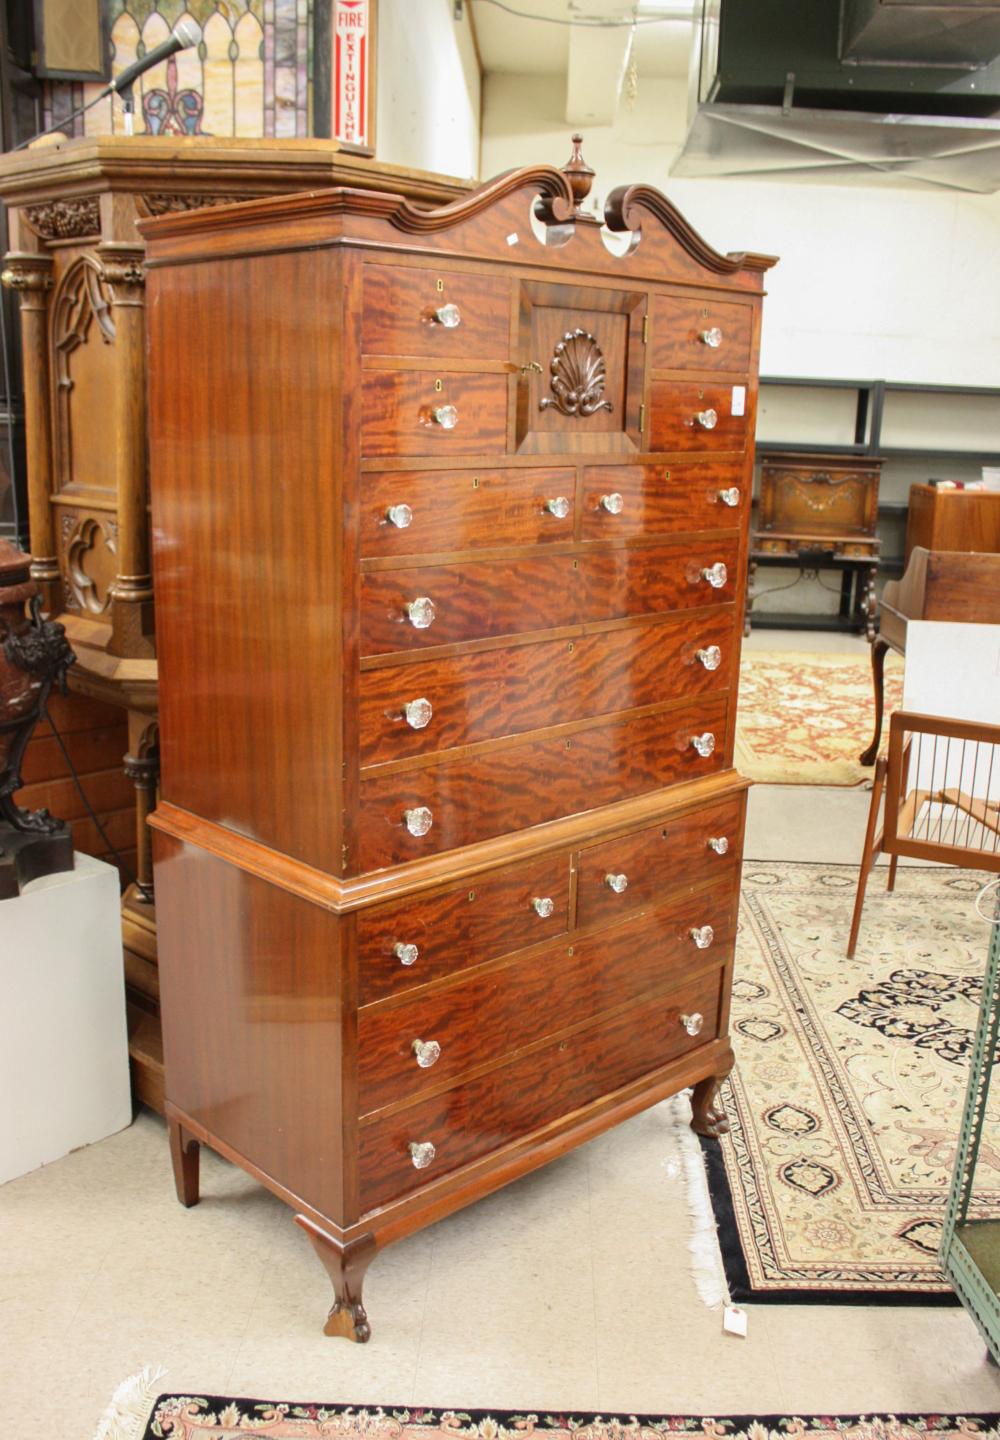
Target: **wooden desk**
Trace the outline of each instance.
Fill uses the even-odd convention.
[[[1000,492],[948,490],[917,483],[910,490],[904,561],[908,564],[913,548],[921,547],[929,551],[1000,553]]]

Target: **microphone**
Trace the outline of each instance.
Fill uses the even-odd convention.
[[[200,37],[199,31],[194,22],[183,18],[174,28],[169,37],[140,59],[127,66],[101,93],[101,98],[128,90],[139,76],[178,52],[196,45]]]

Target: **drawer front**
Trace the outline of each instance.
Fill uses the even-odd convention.
[[[491,972],[468,977],[442,991],[360,1018],[358,1035],[359,1103],[361,1114],[413,1097],[428,1086],[454,1080],[476,1067],[615,1008],[682,983],[687,976],[729,956],[733,902],[732,881],[710,892],[684,897],[656,912],[635,915],[625,923],[588,936],[570,936],[557,945]],[[704,941],[706,925],[713,933],[709,944],[699,949],[691,933],[696,930]],[[414,1046],[422,1046],[421,1065]]]
[[[720,970],[709,973],[638,1008],[634,1008],[471,1081],[417,1103],[400,1112],[362,1126],[359,1137],[361,1209],[372,1210],[559,1119],[699,1047],[716,1034],[724,973]],[[434,1156],[425,1168],[415,1169],[409,1146],[429,1142],[434,1146]],[[705,1023],[699,1036],[690,1036],[679,1019],[682,1014],[702,1013]]]
[[[361,1006],[565,933],[568,927],[569,859],[562,853],[492,876],[483,876],[425,896],[418,896],[360,912],[356,921]],[[539,913],[533,903],[536,899],[552,901],[552,914]],[[404,947],[402,957],[396,953],[396,946]],[[417,956],[405,947],[416,947]]]
[[[819,534],[838,535],[873,533],[877,515],[878,473],[837,467],[793,466],[789,464],[769,465],[765,463],[761,469],[758,529],[788,531],[806,536]]]
[[[651,361],[653,369],[693,369],[701,371],[743,371],[749,364],[753,317],[752,306],[718,300],[702,300],[679,296],[655,295],[652,302]]]
[[[747,410],[750,400],[747,385],[734,386],[710,382],[704,384],[661,380],[653,380],[651,389],[650,449],[654,451],[743,451],[746,444]],[[739,411],[742,391],[744,414],[733,414],[734,408]],[[699,414],[707,418],[704,423],[698,419]],[[713,414],[716,422],[708,428]]]
[[[598,551],[578,555],[540,556],[454,565],[380,571],[362,576],[362,655],[432,647],[484,638],[733,602],[737,575],[738,543],[736,537],[718,538],[684,550],[652,547]],[[725,570],[714,572],[718,587],[703,573],[720,564]]]
[[[363,273],[362,351],[366,356],[399,355],[447,359],[466,358],[507,360],[509,347],[510,283],[500,278],[425,269],[400,269],[379,265],[366,265]]]
[[[588,541],[671,534],[686,531],[705,531],[741,528],[747,509],[748,482],[744,481],[743,466],[737,462],[724,463],[706,462],[663,466],[658,465],[591,467],[584,471],[581,538]]]
[[[715,696],[677,710],[601,723],[567,737],[528,742],[411,770],[380,775],[377,771],[362,779],[359,812],[359,861],[361,870],[372,870],[455,848],[598,807],[717,771],[725,764],[729,699]],[[704,756],[694,747],[693,738],[713,735],[714,749]],[[409,825],[424,833],[412,834]]]
[[[362,378],[362,457],[432,454],[438,456],[478,453],[484,450],[503,453],[506,448],[508,380],[504,375],[430,371],[366,371]]]
[[[367,671],[360,674],[360,752],[362,765],[372,765],[619,711],[665,702],[680,697],[713,693],[729,686],[735,614],[728,606],[697,617],[642,624],[566,640],[551,640]]]
[[[361,531],[362,556],[385,556],[465,550],[484,546],[531,545],[573,540],[576,472],[571,469],[466,470],[373,472],[364,476]]]
[[[577,923],[582,927],[614,921],[655,903],[665,890],[717,876],[726,878],[731,885],[739,869],[743,835],[743,794],[738,794],[669,820],[663,824],[582,850],[578,859]],[[710,839],[724,845],[724,854],[709,846]],[[621,876],[627,882],[621,889]]]

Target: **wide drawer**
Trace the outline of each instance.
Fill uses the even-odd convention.
[[[634,915],[626,923],[588,935],[573,935],[552,946],[484,974],[465,977],[444,990],[360,1017],[358,1031],[359,1109],[361,1114],[408,1099],[426,1087],[455,1079],[482,1064],[644,996],[670,989],[696,970],[729,957],[734,899],[731,881],[710,891],[682,897],[658,911]],[[687,1017],[697,1034],[705,1017]]]
[[[364,266],[362,325],[362,354],[375,356],[384,355],[453,358],[507,359],[509,347],[510,281],[485,275],[412,268],[398,269],[382,265]]]
[[[361,1206],[366,1212],[437,1179],[583,1107],[694,1050],[716,1035],[724,970],[709,972],[674,991],[542,1048],[493,1071],[361,1127],[359,1141]],[[703,1029],[696,1037],[689,1034],[679,1017],[697,1013],[704,1017]],[[410,1145],[434,1147],[412,1154]]]
[[[753,317],[752,306],[713,299],[705,300],[679,296],[656,295],[653,299],[650,350],[653,369],[681,369],[739,371],[746,369],[749,362]]]
[[[651,384],[650,450],[664,452],[687,451],[743,451],[746,443],[748,392],[746,384],[726,385],[714,382],[701,383],[681,381],[655,380]]]
[[[562,934],[568,929],[569,865],[566,854],[551,856],[493,875],[483,876],[431,893],[361,911],[356,922],[361,1006]]]
[[[742,792],[672,818],[662,824],[581,850],[578,860],[577,922],[581,927],[610,922],[655,903],[666,890],[716,876],[728,878],[730,885],[739,865],[742,848],[744,799]]]
[[[531,545],[573,540],[576,478],[573,469],[512,469],[436,471],[391,471],[366,473],[363,482],[361,549],[363,557],[466,550],[482,546]]]
[[[744,480],[742,463],[707,461],[664,465],[589,467],[584,472],[581,539],[588,540],[608,539],[739,528],[746,513],[749,484]]]
[[[461,372],[392,370],[363,372],[361,387],[361,444],[363,457],[406,455],[458,455],[490,451],[503,453],[506,448],[508,379],[503,375]]]
[[[722,690],[730,684],[735,612],[728,606],[693,617],[637,624],[575,638],[518,644],[503,648],[364,671],[360,677],[359,714],[361,764],[366,766],[611,713]]]
[[[375,771],[362,779],[359,812],[359,869],[372,870],[462,846],[650,792],[675,783],[713,773],[725,764],[729,704],[727,697],[708,697],[696,704],[650,715],[603,721],[568,737],[531,741],[386,774]],[[700,753],[695,738],[707,753]]]
[[[361,654],[365,655],[432,647],[478,639],[733,602],[737,577],[738,539],[720,536],[683,549],[663,547],[622,548],[561,555],[541,555],[503,560],[385,570],[362,576]]]

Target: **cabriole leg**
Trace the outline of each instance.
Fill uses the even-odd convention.
[[[306,1233],[334,1288],[335,1300],[324,1326],[324,1334],[348,1339],[357,1343],[365,1343],[370,1339],[371,1330],[362,1300],[362,1289],[365,1273],[377,1250],[375,1237],[367,1233],[344,1246],[329,1236],[304,1215],[295,1215],[296,1222]]]
[[[732,1069],[734,1058],[730,1052],[727,1060],[716,1073],[700,1081],[694,1086],[692,1094],[692,1114],[691,1127],[699,1135],[716,1138],[730,1131],[718,1093],[718,1087]]]
[[[179,1121],[171,1118],[168,1122],[168,1127],[175,1185],[178,1201],[188,1209],[199,1202],[200,1145],[198,1141],[183,1129]]]

